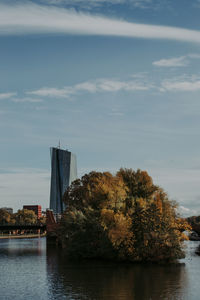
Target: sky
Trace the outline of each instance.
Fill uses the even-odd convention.
[[[91,170],[116,172],[121,167],[146,170],[157,184],[164,188],[170,198],[179,202],[179,212],[184,216],[200,214],[200,20],[200,1],[174,0],[48,0],[30,1],[0,0],[0,193],[0,207],[13,207],[15,211],[26,204],[41,204],[43,209],[49,207],[50,179],[50,147],[59,145],[59,140],[63,149],[67,149],[76,154],[79,177]]]

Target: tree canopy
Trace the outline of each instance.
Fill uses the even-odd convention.
[[[34,211],[26,209],[21,209],[23,210],[18,210],[18,211],[15,215],[16,224],[19,225],[29,225],[36,224],[37,222],[37,216]]]
[[[13,219],[13,214],[9,213],[8,211],[4,209],[0,209],[0,223],[1,225],[14,224],[15,222],[14,217]]]
[[[23,209],[19,210],[15,213],[10,213],[6,210],[4,209],[0,209],[0,225],[15,225],[13,224],[20,225],[33,225],[37,223],[38,224],[45,224],[46,222],[46,217],[43,216],[38,220],[37,216],[33,210]]]
[[[165,260],[170,261],[184,256],[181,246],[183,238],[182,230],[179,227],[184,227],[176,213],[176,204],[168,199],[167,194],[159,187],[153,184],[153,181],[146,171],[127,169],[120,169],[115,176],[108,172],[91,172],[85,175],[80,179],[74,181],[64,194],[63,200],[67,207],[61,219],[60,236],[63,245],[66,246],[66,251],[69,255],[79,257],[97,257],[121,260],[138,261],[156,261]]]

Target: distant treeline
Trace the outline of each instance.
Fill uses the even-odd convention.
[[[100,258],[125,261],[173,261],[184,256],[184,252],[182,248],[182,242],[186,238],[183,231],[190,228],[187,222],[179,217],[176,209],[177,205],[174,201],[170,201],[167,195],[162,188],[153,184],[153,181],[146,171],[127,169],[120,169],[115,176],[108,172],[91,172],[74,181],[65,193],[63,199],[67,208],[62,216],[58,232],[59,238],[68,256],[78,258]]]
[[[193,217],[189,217],[186,219],[189,224],[191,225],[192,229],[192,230],[196,232],[200,235],[200,216],[191,216]]]
[[[40,220],[38,220],[37,216],[34,211],[25,209],[20,210],[19,209],[17,213],[10,213],[6,210],[4,209],[0,209],[0,225],[31,225],[35,224],[40,223],[44,224],[46,221],[44,217],[40,218]]]

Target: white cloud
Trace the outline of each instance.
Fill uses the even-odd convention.
[[[162,59],[158,61],[154,61],[153,64],[154,66],[161,67],[178,67],[187,66],[189,62],[190,61],[188,61],[186,56],[181,56],[181,57],[166,59]]]
[[[8,99],[14,96],[16,96],[16,93],[0,93],[0,100],[4,99]]]
[[[139,76],[135,75],[131,75],[129,80],[124,80],[108,78],[103,78],[84,82],[61,88],[44,87],[37,90],[29,91],[26,92],[27,95],[31,95],[35,97],[47,97],[61,99],[68,99],[73,96],[77,96],[86,93],[94,94],[95,93],[106,93],[129,92],[151,91],[172,92],[194,92],[200,90],[200,76],[196,75],[184,75],[167,79],[161,80],[157,83],[152,81],[148,76],[144,75]],[[37,102],[37,98],[30,98],[30,102]],[[18,102],[25,102],[23,99]],[[38,103],[43,100],[38,99]],[[27,97],[27,102],[29,99]]]
[[[194,92],[200,90],[200,76],[194,75],[189,76],[187,75],[183,75],[181,76],[162,80],[156,83],[151,81],[148,77],[144,76],[140,77],[135,76],[131,76],[131,79],[125,81],[117,79],[108,78],[100,79],[93,80],[84,82],[70,86],[66,86],[62,88],[46,87],[41,88],[37,90],[27,91],[26,94],[38,97],[46,97],[62,99],[68,98],[79,95],[85,93],[101,93],[105,92],[110,93],[121,92],[119,91],[129,92],[150,91],[150,90],[154,91],[158,90],[162,92]],[[27,102],[39,102],[43,100],[34,98],[27,98]],[[24,103],[26,98],[23,98],[18,101]]]
[[[38,98],[28,97],[16,97],[17,95],[17,93],[13,93],[9,92],[11,93],[0,93],[0,100],[8,99],[12,101],[12,102],[21,103],[26,103],[24,102],[31,103],[35,103],[42,102],[43,100]]]
[[[0,4],[0,35],[17,34],[48,34],[50,33],[55,34],[59,33],[66,34],[97,35],[101,35],[125,37],[135,38],[156,39],[164,39],[189,42],[200,43],[200,32],[198,31],[173,27],[132,23],[117,19],[94,15],[84,13],[59,7],[51,6],[38,5],[31,3],[26,4],[14,4],[10,5],[4,4]]]
[[[192,54],[188,54],[184,56],[177,57],[165,59],[162,59],[158,61],[154,61],[152,64],[155,66],[160,67],[183,67],[188,65],[191,59],[200,59],[200,54],[196,54],[194,53]]]
[[[140,81],[136,79],[126,80],[128,81],[122,81],[115,79],[98,79],[96,80],[83,82],[75,85],[62,88],[56,88],[46,87],[33,91],[28,91],[27,94],[36,96],[40,96],[60,98],[67,98],[71,96],[76,95],[83,92],[91,93],[102,92],[109,92],[128,91],[132,92],[133,91],[144,91],[153,88],[152,84],[144,81]]]
[[[178,91],[185,92],[192,92],[199,91],[200,89],[200,77],[193,76],[189,77],[182,76],[180,77],[173,78],[169,80],[164,80],[161,84],[160,90],[163,91],[169,91],[180,92]]]
[[[26,94],[34,95],[37,96],[50,97],[61,98],[65,98],[72,94],[73,94],[73,90],[69,87],[70,88],[63,88],[61,89],[57,88],[46,87],[33,91],[26,92]]]
[[[180,205],[178,208],[178,212],[185,217],[187,217],[192,216],[197,214],[197,211],[193,209],[188,208],[184,206]]]

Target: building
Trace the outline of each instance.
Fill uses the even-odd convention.
[[[3,208],[0,208],[1,209],[6,211],[11,214],[13,214],[13,208],[5,207],[1,207]]]
[[[64,209],[64,205],[62,201],[63,194],[71,183],[73,181],[78,178],[77,177],[77,169],[76,156],[72,153],[67,150],[65,150],[58,148],[51,148],[51,178],[50,201],[50,207],[56,215],[62,213]]]
[[[42,215],[42,210],[41,205],[25,205],[24,204],[23,209],[31,210],[34,211],[37,216],[38,219],[40,219]]]

